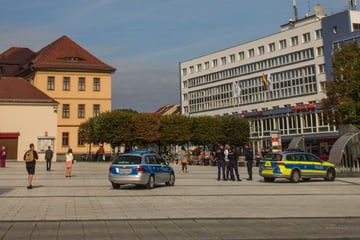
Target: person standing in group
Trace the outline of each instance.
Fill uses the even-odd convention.
[[[6,164],[6,160],[7,152],[5,146],[2,146],[1,150],[0,151],[0,166],[1,168],[5,168]]]
[[[254,155],[251,148],[246,144],[245,147],[245,160],[247,163],[247,168],[248,176],[247,180],[250,181],[252,181],[253,180],[252,175],[252,171]]]
[[[31,148],[25,152],[23,159],[25,161],[26,165],[26,169],[28,173],[27,189],[32,189],[32,184],[33,176],[35,173],[36,160],[38,160],[38,154],[36,150],[34,149],[34,145],[32,142],[29,147]]]
[[[103,145],[101,145],[97,151],[97,157],[98,155],[97,161],[105,161],[105,151]]]
[[[216,161],[218,170],[218,174],[217,179],[219,181],[221,177],[221,172],[222,174],[224,182],[225,181],[227,181],[226,177],[225,168],[225,161],[224,146],[222,145],[220,145],[218,149],[217,149],[215,153],[216,157]]]
[[[228,155],[230,147],[229,143],[228,145],[227,143],[224,148],[224,154],[225,166],[226,178],[229,179],[230,177],[230,171],[229,160]]]
[[[74,157],[73,159],[73,157],[72,150],[70,147],[65,155],[66,161],[66,177],[71,177],[71,173],[73,162]]]
[[[48,146],[48,148],[45,152],[46,169],[46,171],[51,171],[51,163],[53,156],[53,151],[52,151],[50,146]]]
[[[234,150],[229,145],[228,152],[229,166],[230,176],[232,181],[235,181],[235,175],[236,177],[237,181],[241,181],[238,169],[238,157]]]

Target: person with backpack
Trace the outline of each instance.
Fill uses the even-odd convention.
[[[32,142],[29,147],[31,148],[25,152],[23,159],[25,161],[26,165],[26,169],[28,173],[27,189],[32,189],[32,185],[33,175],[35,174],[35,170],[36,160],[38,160],[38,154],[36,150],[34,149],[34,145]]]

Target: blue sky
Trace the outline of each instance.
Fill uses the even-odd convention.
[[[141,112],[152,112],[167,104],[180,104],[179,75],[179,63],[183,61],[269,35],[279,31],[281,25],[287,22],[293,15],[292,0],[71,0],[54,0],[12,1],[0,0],[1,9],[0,20],[0,53],[11,47],[28,47],[34,51],[38,50],[62,36],[66,35],[100,59],[117,69],[113,76],[112,103],[113,109],[131,109]],[[348,7],[348,0],[296,0],[299,18],[304,17],[307,12],[313,13],[313,6],[318,3],[323,5],[325,13],[332,13],[344,10]]]

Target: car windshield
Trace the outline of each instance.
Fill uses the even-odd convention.
[[[136,164],[140,164],[141,162],[141,156],[129,155],[120,155],[114,160],[113,164],[128,165]]]
[[[269,154],[265,155],[264,159],[268,161],[281,161],[282,159],[282,155],[280,154]]]

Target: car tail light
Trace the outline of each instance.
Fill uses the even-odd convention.
[[[109,167],[109,173],[113,172],[112,171],[112,167]]]
[[[144,173],[147,171],[142,167],[138,167],[138,170],[137,168],[138,173]]]

